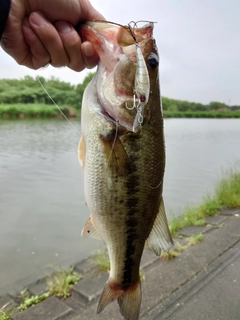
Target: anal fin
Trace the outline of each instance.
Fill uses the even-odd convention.
[[[152,229],[148,238],[147,241],[148,246],[153,250],[156,255],[160,256],[162,250],[167,252],[170,249],[174,247],[173,241],[169,230],[168,225],[167,219],[165,211],[163,199],[161,199],[159,210]]]
[[[100,239],[101,241],[101,237],[98,232],[95,226],[94,221],[91,215],[90,217],[86,223],[81,233],[81,235],[85,237],[89,237],[97,239]]]

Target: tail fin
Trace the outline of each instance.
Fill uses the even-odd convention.
[[[123,289],[121,286],[117,285],[110,279],[106,284],[103,290],[98,306],[97,313],[100,313],[108,304],[117,299],[119,304],[121,313],[125,320],[138,320],[140,311],[141,301],[141,285],[140,281],[130,286],[126,289]]]

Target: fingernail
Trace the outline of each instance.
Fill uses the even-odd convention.
[[[55,23],[55,26],[57,30],[61,33],[67,33],[71,31],[72,30],[70,24],[64,21],[59,21]]]
[[[31,22],[36,25],[39,26],[40,26],[44,25],[46,21],[45,21],[44,17],[40,14],[36,12],[33,12],[30,16]]]

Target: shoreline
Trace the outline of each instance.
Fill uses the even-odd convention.
[[[0,119],[35,119],[60,118],[64,118],[54,104],[45,104],[31,103],[29,104],[0,104]],[[169,111],[163,109],[163,115],[165,119],[172,118],[191,118],[204,119],[208,118],[211,119],[230,119],[234,118],[236,119],[240,118],[240,111]],[[80,116],[81,108],[78,109],[67,105],[64,106],[59,106],[62,111],[66,116],[70,118],[74,118]]]
[[[65,118],[54,104],[50,105],[44,104],[32,104],[24,104],[0,105],[0,120],[23,119],[45,119],[52,118],[60,119]],[[64,115],[69,118],[76,118],[80,113],[78,109],[68,106],[59,106],[59,107]]]

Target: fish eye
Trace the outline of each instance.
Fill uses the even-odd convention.
[[[148,64],[152,69],[156,69],[157,68],[159,64],[159,60],[158,56],[154,53],[150,53],[150,54],[147,59],[148,63]]]

